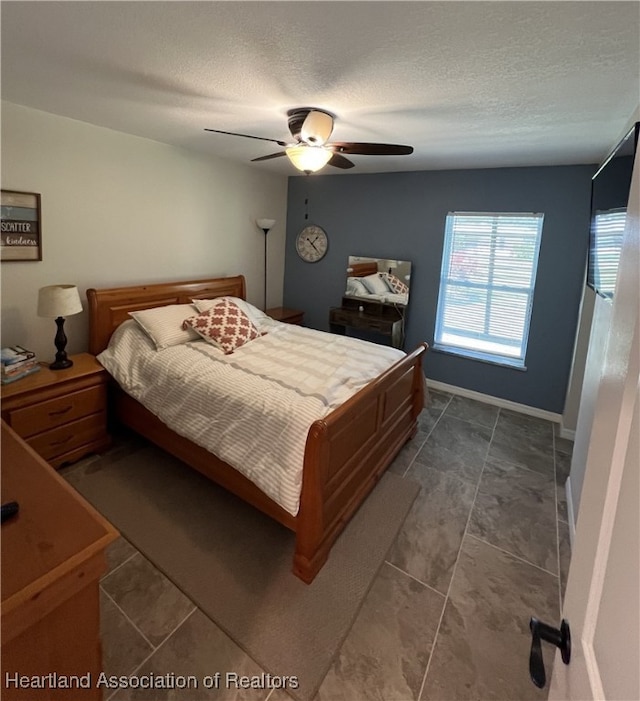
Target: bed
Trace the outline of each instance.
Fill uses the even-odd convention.
[[[321,419],[312,423],[305,440],[299,507],[295,516],[285,509],[238,470],[206,449],[171,429],[154,414],[120,388],[116,382],[112,383],[111,408],[118,420],[296,533],[293,573],[306,583],[311,583],[328,557],[331,547],[351,517],[404,444],[416,431],[417,419],[424,402],[424,376],[422,370],[422,357],[428,346],[422,344],[412,352],[402,357],[379,376]],[[87,290],[90,315],[89,351],[96,356],[106,349],[112,336],[130,316],[131,312],[228,296],[246,299],[245,281],[243,275],[224,278]]]

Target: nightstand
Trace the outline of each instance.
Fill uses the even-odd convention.
[[[301,325],[303,321],[304,312],[299,310],[281,307],[276,307],[274,308],[267,309],[265,313],[276,321],[280,321],[286,323]]]
[[[70,369],[52,371],[46,364],[42,364],[40,371],[9,384],[2,386],[1,407],[2,418],[42,457],[54,467],[75,461],[92,452],[98,452],[110,446],[110,437],[107,431],[107,392],[108,374],[92,354],[83,353],[70,356],[74,364]]]

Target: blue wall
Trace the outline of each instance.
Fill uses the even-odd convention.
[[[430,350],[425,361],[425,374],[431,379],[557,413],[563,412],[582,290],[588,242],[591,179],[596,166],[565,166],[477,170],[296,177],[289,178],[284,294],[284,305],[305,310],[305,325],[327,331],[329,308],[340,304],[345,285],[348,255],[357,255],[408,260],[412,262],[411,291],[407,320],[405,350],[424,340],[433,343],[445,220],[448,211],[541,212],[545,214],[525,371],[511,369]],[[323,261],[313,264],[303,263],[295,253],[295,239],[302,227],[311,223],[322,226],[329,236],[329,250]]]

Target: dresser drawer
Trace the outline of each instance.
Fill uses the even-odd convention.
[[[335,323],[349,325],[355,317],[355,319],[359,318],[354,314],[340,309],[332,309],[330,312],[330,322]]]
[[[100,440],[106,436],[106,412],[103,411],[44,432],[26,439],[27,443],[47,461],[89,443]]]
[[[10,425],[23,439],[32,436],[98,412],[103,412],[106,407],[106,387],[103,383],[96,386],[85,389],[46,401],[34,404],[28,407],[11,411],[9,421]]]
[[[376,331],[390,335],[393,323],[386,320],[372,319],[367,319],[365,325],[361,327],[371,330]]]
[[[330,323],[341,324],[352,328],[376,331],[387,334],[391,333],[393,322],[388,320],[361,314],[339,309],[335,309],[330,311]]]

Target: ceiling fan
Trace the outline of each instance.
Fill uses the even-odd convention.
[[[305,107],[292,109],[287,112],[289,129],[294,141],[290,143],[281,140],[214,129],[205,129],[205,131],[237,136],[272,142],[284,148],[282,151],[252,159],[252,162],[268,160],[286,155],[296,168],[308,174],[319,170],[327,164],[342,169],[354,168],[354,163],[342,154],[357,155],[409,155],[414,151],[412,146],[377,143],[347,142],[328,142],[334,127],[335,115],[318,108]]]

